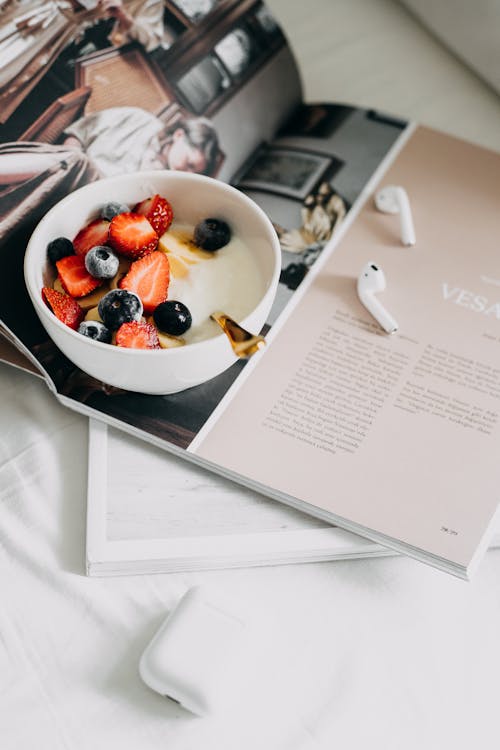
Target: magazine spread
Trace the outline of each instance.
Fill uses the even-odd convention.
[[[476,362],[495,380],[493,361],[494,314],[473,314],[464,328],[449,309],[492,304],[480,285],[471,292],[462,266],[456,280],[441,268],[456,265],[450,221],[459,237],[466,237],[450,203],[463,203],[472,185],[479,209],[468,226],[483,254],[461,252],[460,264],[495,280],[491,247],[483,240],[495,219],[490,196],[499,173],[498,159],[476,148],[371,111],[340,105],[302,103],[299,74],[282,32],[262,2],[225,0],[131,1],[105,13],[94,0],[48,3],[30,0],[20,9],[7,2],[5,31],[0,39],[0,198],[0,229],[5,270],[0,280],[2,329],[42,367],[48,383],[62,402],[252,486],[269,495],[455,573],[466,576],[477,556],[496,506],[492,457],[497,434],[494,392],[479,395],[468,379],[477,377]],[[150,396],[113,389],[78,370],[55,347],[37,320],[24,287],[22,264],[27,241],[38,220],[66,193],[101,177],[154,168],[199,171],[235,185],[255,200],[273,220],[282,247],[282,269],[276,300],[266,325],[269,347],[256,361],[238,362],[220,376],[191,390],[168,396]],[[385,298],[402,319],[401,333],[389,342],[360,310],[354,284],[361,262],[381,261],[392,280]],[[398,247],[391,218],[375,217],[370,198],[377,184],[395,175],[417,199],[418,250]],[[252,459],[246,464],[238,450],[221,450],[250,403],[253,419],[238,443]],[[466,357],[471,357],[471,370],[453,383],[449,372]],[[305,400],[323,421],[311,425],[311,416],[295,410]],[[427,279],[443,285],[444,303],[424,286]],[[460,478],[453,471],[455,454],[476,458],[461,464]],[[450,202],[436,215],[441,190],[449,191]],[[441,437],[437,445],[453,448],[431,452],[429,435]],[[358,401],[347,406],[342,383],[349,383],[349,396]],[[421,223],[439,231],[426,240]],[[446,359],[444,364],[431,358],[433,347]],[[424,190],[421,177],[424,166],[429,176]]]

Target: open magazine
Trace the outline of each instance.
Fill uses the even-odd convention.
[[[9,8],[0,53],[5,61],[0,77],[0,230],[4,260],[0,306],[1,328],[41,371],[60,402],[163,447],[306,512],[466,578],[486,544],[496,506],[499,378],[494,287],[499,285],[491,236],[498,236],[498,217],[493,201],[500,171],[499,157],[449,137],[374,112],[337,104],[303,104],[298,71],[283,34],[262,2],[194,1],[126,3],[103,19],[99,3],[26,3],[22,19]],[[74,367],[51,343],[35,315],[23,285],[23,250],[36,223],[62,196],[91,180],[144,168],[195,169],[235,185],[255,200],[273,220],[282,248],[282,270],[276,299],[267,323],[268,350],[247,364],[239,362],[217,378],[182,393],[161,397],[125,392],[96,381]],[[402,333],[388,339],[356,299],[355,280],[364,263],[378,260],[392,280],[384,299],[398,315]],[[371,198],[379,182],[405,184],[414,205],[418,242],[416,250],[401,249],[393,219],[375,214]]]

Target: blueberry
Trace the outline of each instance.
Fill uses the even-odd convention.
[[[78,328],[78,333],[83,335],[96,341],[107,343],[111,343],[111,332],[101,321],[83,321]]]
[[[85,266],[88,272],[94,277],[100,279],[112,279],[117,273],[119,265],[119,258],[108,246],[98,245],[89,250],[85,257]]]
[[[126,205],[121,203],[115,202],[110,202],[103,206],[101,210],[101,218],[111,221],[111,219],[120,214],[124,213],[128,213],[131,209]]]
[[[159,330],[167,334],[175,336],[181,335],[189,329],[192,323],[192,317],[190,312],[186,305],[178,301],[170,300],[161,303],[156,307],[153,313],[153,318],[155,323]]]
[[[194,232],[194,240],[196,244],[203,249],[209,251],[215,251],[228,244],[231,238],[231,231],[227,223],[221,220],[214,218],[208,218],[199,222],[196,226]]]
[[[47,252],[49,260],[54,264],[59,260],[66,256],[73,255],[75,252],[73,244],[67,237],[58,237],[47,244]]]
[[[109,292],[100,299],[98,306],[98,312],[105,325],[112,331],[117,330],[123,323],[141,319],[143,308],[141,300],[135,293],[122,289],[116,289]]]

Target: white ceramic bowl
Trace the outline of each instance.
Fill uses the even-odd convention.
[[[47,258],[47,243],[58,236],[73,238],[80,229],[99,214],[101,207],[109,201],[123,202],[131,206],[156,192],[166,197],[173,205],[175,220],[194,225],[203,218],[214,216],[226,219],[235,234],[249,246],[263,278],[264,294],[244,320],[238,322],[253,333],[259,332],[265,322],[275,296],[280,270],[280,247],[274,228],[264,212],[251,200],[236,189],[209,177],[173,171],[149,171],[104,179],[85,186],[68,195],[48,212],[33,232],[26,250],[24,268],[25,280],[31,300],[44,328],[61,351],[78,367],[90,375],[111,385],[128,390],[151,394],[166,394],[178,392],[206,381],[228,368],[236,358],[224,333],[203,341],[171,349],[143,350],[123,348],[95,341],[81,335],[59,321],[41,298],[41,288],[52,284],[55,273]]]

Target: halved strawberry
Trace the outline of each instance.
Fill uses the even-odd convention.
[[[85,255],[94,246],[107,244],[110,222],[99,217],[79,231],[73,241],[74,250],[77,255]]]
[[[139,214],[144,215],[148,219],[158,235],[161,236],[169,227],[173,219],[173,210],[171,204],[164,198],[158,194],[155,195],[140,202],[133,208],[133,212]]]
[[[150,349],[159,349],[160,345],[156,329],[152,324],[142,321],[130,321],[122,324],[116,333],[116,345],[127,348]]]
[[[134,260],[143,257],[156,249],[158,242],[158,237],[154,229],[146,217],[142,215],[134,213],[124,213],[116,216],[112,219],[109,229],[108,244],[119,253]]]
[[[64,289],[74,298],[84,297],[98,287],[102,285],[103,280],[95,278],[88,272],[85,266],[85,260],[84,256],[78,255],[71,255],[63,258],[56,262],[59,278]]]
[[[42,287],[42,297],[55,315],[61,322],[73,329],[76,330],[83,319],[85,314],[76,301],[71,296],[57,291],[49,287]]]
[[[119,282],[119,287],[137,294],[143,303],[144,312],[149,315],[162,302],[166,301],[170,277],[170,265],[166,253],[155,251],[132,263],[128,272]]]

